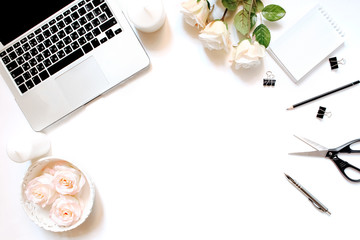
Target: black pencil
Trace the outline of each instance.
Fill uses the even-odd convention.
[[[288,110],[291,110],[297,107],[310,102],[318,99],[331,94],[347,88],[355,85],[359,83],[360,83],[360,80],[358,80],[356,81],[341,87],[335,89],[330,91],[314,97],[306,100],[296,104],[286,109]]]

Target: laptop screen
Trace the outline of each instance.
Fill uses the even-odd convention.
[[[4,46],[8,43],[21,35],[25,32],[67,5],[75,0],[25,0],[19,1],[11,0],[7,0],[0,4],[1,8],[0,19],[0,41]]]

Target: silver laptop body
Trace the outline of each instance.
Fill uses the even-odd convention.
[[[121,82],[127,79],[150,64],[149,58],[118,5],[116,0],[76,0],[61,8],[57,12],[9,42],[0,45],[0,74],[7,84],[15,99],[32,128],[36,131],[40,131],[72,112]],[[0,32],[0,36],[8,33]],[[52,5],[52,0],[47,2]]]

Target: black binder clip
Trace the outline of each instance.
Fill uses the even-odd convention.
[[[263,86],[275,86],[276,80],[275,81],[274,76],[271,71],[268,71],[266,72],[267,78],[264,78],[263,81]]]
[[[317,111],[317,115],[316,117],[320,119],[323,119],[324,116],[326,116],[330,118],[332,115],[332,113],[330,112],[326,112],[326,108],[321,106],[320,105],[318,112]]]
[[[329,59],[331,70],[337,69],[340,67],[337,65],[341,64],[343,65],[345,64],[345,60],[343,59],[342,59],[338,61],[337,58],[338,57],[331,57],[333,58],[329,58]]]

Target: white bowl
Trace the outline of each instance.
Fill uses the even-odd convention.
[[[33,163],[29,168],[23,180],[21,188],[21,203],[25,211],[31,220],[41,227],[47,230],[55,232],[62,232],[70,230],[75,228],[82,224],[87,218],[91,212],[94,203],[95,195],[95,189],[93,184],[90,178],[82,171],[70,162],[59,158],[53,157],[45,157]],[[72,225],[67,227],[58,225],[49,217],[50,206],[43,208],[40,206],[29,201],[26,197],[25,192],[28,182],[42,174],[44,169],[59,161],[64,162],[68,165],[80,171],[84,175],[86,182],[82,188],[81,192],[77,194],[77,197],[84,205],[81,217],[80,217],[79,221]]]

